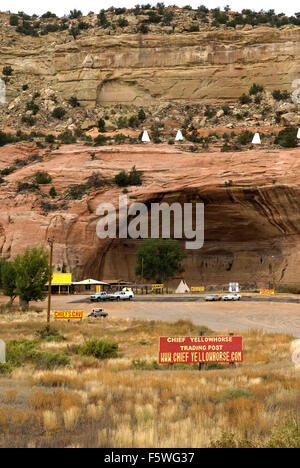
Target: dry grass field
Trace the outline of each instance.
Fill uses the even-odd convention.
[[[67,322],[53,323],[59,332],[58,337],[38,337],[37,332],[46,322],[46,311],[31,310],[25,313],[17,309],[8,312],[3,306],[0,315],[0,338],[9,343],[22,341],[24,348],[18,348],[18,344],[9,345],[10,354],[20,352],[12,366],[0,366],[0,447],[103,447],[107,448],[212,447],[258,447],[269,446],[300,447],[300,372],[291,361],[291,335],[264,333],[258,329],[234,333],[244,336],[244,363],[235,367],[226,365],[211,367],[201,371],[189,365],[175,366],[171,369],[157,364],[159,336],[174,335],[198,335],[201,330],[211,335],[215,332],[187,321],[167,322],[123,318],[89,319],[83,323]],[[83,343],[94,337],[105,341],[118,343],[118,357],[103,360],[79,352]],[[35,350],[23,361],[24,352],[31,347]]]

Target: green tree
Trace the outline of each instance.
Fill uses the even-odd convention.
[[[172,277],[176,274],[184,272],[184,269],[181,264],[186,255],[180,251],[178,240],[168,239],[144,239],[137,252],[137,261],[136,276],[142,276],[148,280],[155,280],[159,282],[164,281]]]
[[[45,287],[49,277],[49,261],[48,254],[42,247],[31,249],[27,248],[24,254],[17,256],[14,263],[16,276],[16,292],[19,297],[21,302],[28,308],[29,302],[33,300],[35,301],[42,300],[46,297]]]
[[[15,266],[14,262],[9,262],[4,260],[2,263],[1,268],[1,278],[3,293],[6,296],[10,297],[10,303],[12,304],[17,295],[16,290],[16,273]]]

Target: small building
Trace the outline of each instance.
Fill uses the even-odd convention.
[[[51,293],[54,294],[68,294],[73,293],[72,280],[72,274],[70,273],[53,273],[52,277],[51,288]],[[47,283],[47,288],[48,290],[49,283]]]
[[[83,293],[98,292],[105,290],[105,286],[109,288],[109,283],[92,279],[87,279],[77,282],[73,282],[72,285],[74,288],[74,292],[85,294]]]

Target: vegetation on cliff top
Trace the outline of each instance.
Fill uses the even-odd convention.
[[[290,17],[282,13],[276,14],[274,9],[255,11],[248,9],[243,9],[240,13],[232,11],[228,5],[222,11],[219,7],[210,9],[202,5],[194,9],[188,5],[182,8],[175,6],[166,6],[162,3],[157,3],[155,7],[148,4],[138,5],[130,9],[115,7],[111,7],[107,9],[101,9],[99,13],[90,12],[85,18],[80,10],[71,10],[68,17],[60,18],[49,11],[39,17],[37,14],[29,15],[23,12],[9,15],[9,25],[14,28],[18,33],[35,37],[43,36],[52,33],[67,31],[76,39],[81,34],[89,29],[100,28],[108,30],[113,33],[123,29],[128,33],[140,33],[145,34],[165,29],[167,33],[180,32],[197,32],[203,29],[226,27],[232,28],[248,26],[254,27],[264,25],[275,27],[281,27],[289,24],[294,25],[300,25],[300,13],[298,12]]]

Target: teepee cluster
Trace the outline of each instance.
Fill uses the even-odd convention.
[[[147,143],[151,142],[149,135],[147,130],[144,130],[142,136],[142,142]],[[175,139],[175,141],[183,141],[184,139],[183,135],[182,134],[181,130],[178,130]]]

